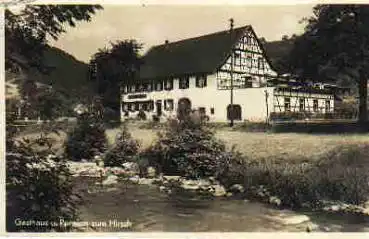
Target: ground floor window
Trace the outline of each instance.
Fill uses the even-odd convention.
[[[164,103],[164,109],[170,111],[174,109],[174,101],[171,99],[167,99],[169,100],[165,100]]]
[[[239,105],[234,104],[232,105],[228,105],[227,110],[227,119],[230,120],[233,118],[235,120],[242,120],[242,113],[241,106]]]
[[[313,101],[313,110],[314,112],[318,112],[318,101],[319,100],[315,99]]]
[[[299,111],[301,112],[305,111],[305,99],[304,98],[300,98],[299,101]]]
[[[214,108],[210,108],[210,114],[214,115],[213,114],[215,113],[215,109]]]
[[[325,110],[326,112],[330,112],[330,100],[326,100],[325,105]]]

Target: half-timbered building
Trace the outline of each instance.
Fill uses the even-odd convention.
[[[300,111],[308,111],[325,113],[334,111],[334,96],[331,90],[296,84],[291,81],[287,81],[274,70],[259,40],[251,26],[245,26],[228,31],[224,31],[174,42],[168,42],[164,44],[152,47],[143,58],[143,64],[140,70],[140,75],[138,80],[132,84],[128,84],[123,87],[121,100],[122,120],[131,117],[136,117],[139,112],[144,113],[149,120],[154,115],[165,118],[170,115],[174,115],[180,105],[186,105],[192,109],[196,109],[207,116],[210,121],[225,122],[231,118],[230,96],[233,87],[233,98],[234,120],[265,121],[272,112]],[[233,83],[231,86],[231,73],[233,77]]]

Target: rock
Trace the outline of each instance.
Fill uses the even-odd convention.
[[[161,192],[165,192],[166,191],[166,187],[164,186],[160,186],[159,189]]]
[[[277,206],[280,206],[282,202],[281,201],[278,197],[273,196],[269,198],[269,203],[273,204]]]
[[[213,195],[217,197],[224,196],[226,195],[226,191],[224,187],[220,185],[214,185],[212,186],[214,190]]]
[[[156,175],[156,169],[153,167],[148,167],[147,170],[147,177],[152,178],[154,178]]]
[[[310,218],[308,216],[304,215],[296,215],[288,217],[282,219],[282,223],[286,225],[295,225],[310,221]]]
[[[138,174],[140,172],[139,167],[140,166],[136,163],[132,162],[126,162],[122,164],[123,168],[128,171],[130,171],[136,174]]]
[[[228,197],[232,197],[233,195],[233,193],[231,192],[227,192],[226,195]]]
[[[245,191],[243,186],[240,184],[235,184],[231,186],[229,190],[230,192],[237,193],[244,193],[244,191]]]
[[[180,181],[181,177],[182,176],[162,176],[164,180],[171,181]]]
[[[134,177],[130,177],[128,180],[134,183],[139,183],[140,178],[137,176],[132,176]]]
[[[156,179],[148,178],[139,178],[138,183],[138,184],[145,185],[152,185],[155,180]]]
[[[102,183],[102,185],[110,185],[117,184],[117,181],[118,177],[114,175],[109,175]]]

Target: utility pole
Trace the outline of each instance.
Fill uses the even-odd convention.
[[[234,56],[233,41],[233,27],[234,21],[232,17],[229,21],[230,21],[230,33],[231,51],[231,66],[230,75],[231,79],[230,94],[230,105],[231,109],[230,120],[230,127],[233,127],[234,123],[234,115],[233,98],[233,69],[234,62],[233,64],[234,59],[233,54]]]

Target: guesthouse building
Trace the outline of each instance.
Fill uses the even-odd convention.
[[[278,74],[274,69],[262,45],[251,26],[245,26],[231,30],[223,31],[174,42],[165,42],[164,44],[152,47],[143,57],[143,63],[140,69],[139,77],[134,83],[123,86],[121,100],[121,120],[137,117],[138,112],[144,113],[148,120],[155,116],[163,119],[176,114],[178,107],[186,107],[197,110],[211,122],[228,122],[232,116],[235,121],[266,121],[272,113],[285,112],[304,112],[327,113],[334,111],[334,95],[332,90],[307,84],[303,85],[297,81]],[[233,92],[233,115],[231,111],[231,88]]]

